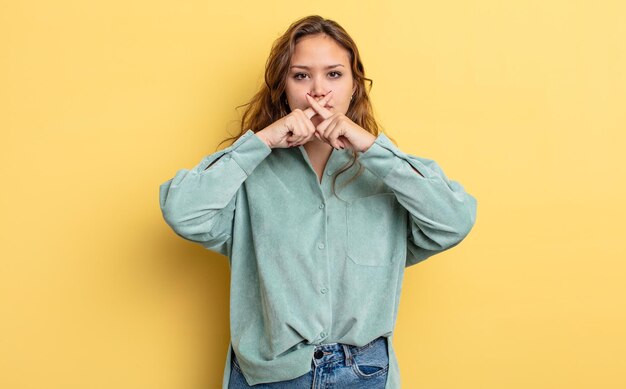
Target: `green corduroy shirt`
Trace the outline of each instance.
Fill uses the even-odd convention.
[[[389,367],[386,389],[400,389],[400,372],[392,342],[405,268],[459,244],[475,224],[477,201],[459,182],[449,180],[435,161],[402,152],[382,131],[366,151],[357,153],[362,172],[357,179],[342,187],[359,169],[358,163],[338,176],[336,184],[337,196],[331,191],[332,178],[351,157],[350,149],[332,150],[320,182],[303,146],[271,149],[250,129],[230,146],[206,156],[195,168],[178,170],[174,177],[160,185],[160,207],[165,221],[180,237],[200,244],[207,249],[228,257],[230,270],[230,340],[223,377],[223,389],[228,389],[232,350],[236,353],[248,385],[293,379],[309,372],[315,345],[338,342],[362,347],[379,336],[388,337]]]

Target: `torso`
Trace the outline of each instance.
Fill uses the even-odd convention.
[[[303,145],[306,151],[310,161],[317,175],[319,182],[321,182],[323,175],[324,169],[331,154],[333,149],[333,147],[324,142],[313,140]]]

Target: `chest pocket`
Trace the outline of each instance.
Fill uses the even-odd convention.
[[[404,253],[406,241],[406,214],[393,193],[381,193],[373,195],[349,200],[346,207],[346,224],[347,228],[346,237],[346,252],[351,261],[359,265],[372,266],[389,266],[401,257]]]

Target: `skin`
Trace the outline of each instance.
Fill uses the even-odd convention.
[[[292,112],[256,133],[270,148],[306,145],[307,149],[322,153],[331,148],[350,148],[363,152],[373,144],[376,137],[345,116],[350,104],[350,99],[356,88],[350,67],[348,51],[342,47],[333,39],[324,34],[304,36],[296,45],[287,76],[285,93]]]
[[[285,91],[290,109],[298,108],[305,109],[311,105],[306,96],[311,96],[317,101],[332,91],[333,95],[327,105],[331,106],[330,111],[346,113],[350,103],[350,98],[356,89],[351,71],[348,52],[333,39],[323,34],[305,36],[299,41],[292,56],[289,73],[286,80],[286,87]],[[319,114],[312,117],[311,120],[316,127],[323,119]],[[331,68],[326,68],[333,65],[339,65]],[[298,66],[304,66],[310,69],[304,68]]]

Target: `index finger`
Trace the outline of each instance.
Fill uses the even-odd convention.
[[[325,119],[333,114],[323,106],[330,100],[330,97],[333,93],[332,89],[329,93],[318,102],[313,98],[311,97],[311,106],[304,110],[304,112],[309,120],[318,113]],[[318,106],[313,106],[315,104]]]

